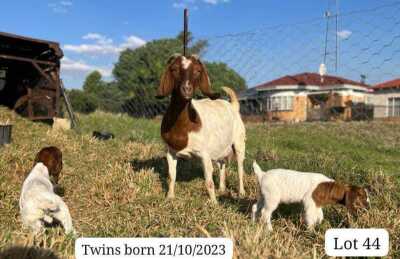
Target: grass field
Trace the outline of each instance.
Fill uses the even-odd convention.
[[[386,228],[390,233],[391,242],[390,257],[400,259],[400,123],[386,122],[316,123],[288,125],[247,124],[247,146],[245,166],[245,186],[247,194],[245,198],[238,196],[236,165],[230,165],[227,180],[228,193],[219,194],[219,206],[209,204],[200,164],[193,161],[181,161],[178,167],[176,190],[176,200],[165,200],[168,178],[163,146],[159,137],[159,120],[140,120],[98,112],[88,116],[80,116],[80,127],[77,131],[53,132],[46,124],[34,123],[18,117],[14,117],[13,144],[0,148],[0,249],[19,246],[37,246],[54,251],[60,258],[73,257],[74,239],[64,235],[61,228],[50,229],[44,234],[35,238],[22,228],[18,208],[20,188],[26,173],[31,169],[34,156],[43,146],[56,145],[64,152],[64,167],[61,183],[65,188],[64,199],[69,206],[75,227],[81,236],[106,237],[158,237],[163,236],[186,237],[222,236],[232,238],[235,246],[234,251],[235,258],[265,258],[269,256],[287,258],[324,258],[324,235],[326,230],[333,227]],[[324,209],[325,221],[313,230],[307,230],[300,218],[301,206],[280,206],[273,216],[274,232],[268,232],[262,224],[253,224],[250,219],[250,209],[257,196],[257,184],[250,166],[255,158],[264,170],[278,167],[306,171],[321,172],[340,181],[372,186],[371,209],[355,218],[349,216],[344,208],[335,205]],[[92,130],[107,130],[116,134],[116,139],[104,142],[91,139]],[[4,109],[0,109],[0,121],[11,117],[11,113]],[[215,181],[218,186],[218,178],[215,173]]]

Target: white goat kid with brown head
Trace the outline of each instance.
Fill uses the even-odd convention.
[[[168,62],[168,66],[162,77],[157,96],[162,97],[171,95],[171,102],[163,118],[161,126],[161,135],[168,148],[167,157],[170,179],[168,197],[173,199],[176,176],[177,157],[188,158],[200,158],[203,167],[207,189],[212,202],[217,204],[212,176],[213,170],[212,161],[218,161],[220,170],[220,190],[225,192],[225,158],[233,154],[237,157],[239,176],[239,193],[244,196],[243,175],[243,164],[245,152],[245,128],[239,113],[239,103],[235,93],[229,88],[223,86],[223,90],[230,96],[230,102],[223,100],[215,100],[219,95],[211,92],[209,78],[205,67],[197,56],[186,57],[181,55],[174,55]],[[191,100],[196,89],[198,89],[209,98],[198,100]]]

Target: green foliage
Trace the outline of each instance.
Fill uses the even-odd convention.
[[[97,101],[95,97],[91,94],[88,94],[81,90],[76,89],[72,89],[67,92],[67,94],[69,98],[74,111],[84,113],[90,113],[96,110],[97,106]]]
[[[167,61],[173,54],[182,52],[183,33],[181,33],[175,38],[154,40],[137,49],[127,49],[122,52],[113,70],[115,81],[108,83],[103,81],[100,73],[97,70],[89,74],[86,79],[83,86],[83,92],[74,92],[71,99],[76,98],[78,100],[72,100],[77,110],[86,113],[92,111],[93,107],[106,111],[115,112],[127,111],[131,116],[144,116],[153,117],[162,112],[166,105],[166,100],[159,101],[155,98],[156,90],[158,86]],[[219,91],[222,86],[228,86],[238,90],[246,89],[246,84],[244,79],[232,69],[223,63],[209,62],[204,62],[209,73],[210,78],[214,91]],[[207,41],[202,40],[194,42],[191,32],[188,36],[189,49],[188,47],[188,54],[201,54],[207,47]]]
[[[116,113],[121,112],[121,107],[123,103],[126,98],[124,94],[117,86],[115,82],[110,82],[108,83],[104,83],[104,86],[101,91],[99,91],[96,95],[96,97],[99,109],[103,110],[104,111],[114,112]]]
[[[120,90],[124,92],[130,98],[136,98],[154,100],[155,91],[159,84],[161,76],[165,69],[166,63],[170,56],[176,53],[182,53],[182,33],[173,39],[166,39],[154,40],[139,48],[132,50],[128,49],[122,52],[118,61],[115,66],[113,72],[117,84]],[[208,70],[213,87],[216,91],[222,86],[227,85],[239,90],[246,88],[245,80],[232,69],[223,63],[214,63],[204,62]],[[198,41],[191,44],[193,40],[192,36],[189,32],[188,38],[190,46],[188,49],[188,54],[201,54],[207,46],[207,41]]]
[[[149,42],[143,46],[134,50],[128,49],[122,52],[118,61],[113,70],[113,74],[120,90],[126,93],[128,97],[132,98],[141,93],[140,90],[144,88],[149,95],[154,96],[156,88],[159,84],[161,76],[165,68],[165,64],[169,57],[174,54],[181,51],[181,42],[177,39],[162,39]]]
[[[224,63],[215,63],[217,62],[210,63],[206,62],[206,66],[210,79],[212,83],[212,87],[214,91],[220,91],[221,86],[227,86],[236,90],[243,90],[247,88],[245,80],[238,74],[234,70],[230,68]]]
[[[97,71],[92,71],[86,78],[83,86],[83,90],[87,93],[96,94],[102,91],[104,87],[104,82],[102,81],[102,77],[101,73]]]

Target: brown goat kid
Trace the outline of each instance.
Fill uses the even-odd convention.
[[[244,196],[243,177],[243,163],[245,151],[245,129],[239,113],[239,104],[235,92],[226,87],[221,88],[229,95],[231,102],[223,100],[215,100],[219,95],[211,92],[209,77],[205,67],[197,56],[186,57],[181,55],[175,55],[169,59],[167,68],[163,76],[157,93],[159,97],[171,96],[171,102],[163,118],[161,126],[161,135],[168,148],[167,157],[170,180],[168,197],[173,199],[176,173],[177,158],[199,158],[202,163],[208,192],[212,202],[217,204],[212,176],[213,170],[212,161],[218,161],[220,170],[220,190],[225,192],[225,158],[232,154],[237,157],[239,176],[239,192]],[[209,98],[198,100],[192,100],[193,95],[197,88]]]
[[[34,164],[36,164],[40,162],[44,164],[47,168],[52,179],[54,184],[58,184],[60,174],[63,167],[62,157],[62,153],[58,148],[54,146],[49,146],[51,147],[46,147],[40,150],[38,154],[36,155],[35,159]]]

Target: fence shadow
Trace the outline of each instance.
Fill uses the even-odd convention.
[[[166,192],[168,191],[168,183],[169,179],[168,170],[168,165],[165,157],[155,157],[151,158],[142,160],[138,159],[134,159],[129,162],[131,166],[134,171],[139,171],[143,169],[152,169],[158,174],[161,181],[163,190]],[[187,160],[183,159],[178,159],[177,168],[176,182],[189,182],[195,179],[199,178],[203,178],[203,172],[200,160],[195,159],[191,159]]]
[[[0,251],[0,259],[59,259],[59,257],[52,251],[51,250],[38,247],[34,247],[12,246]]]

